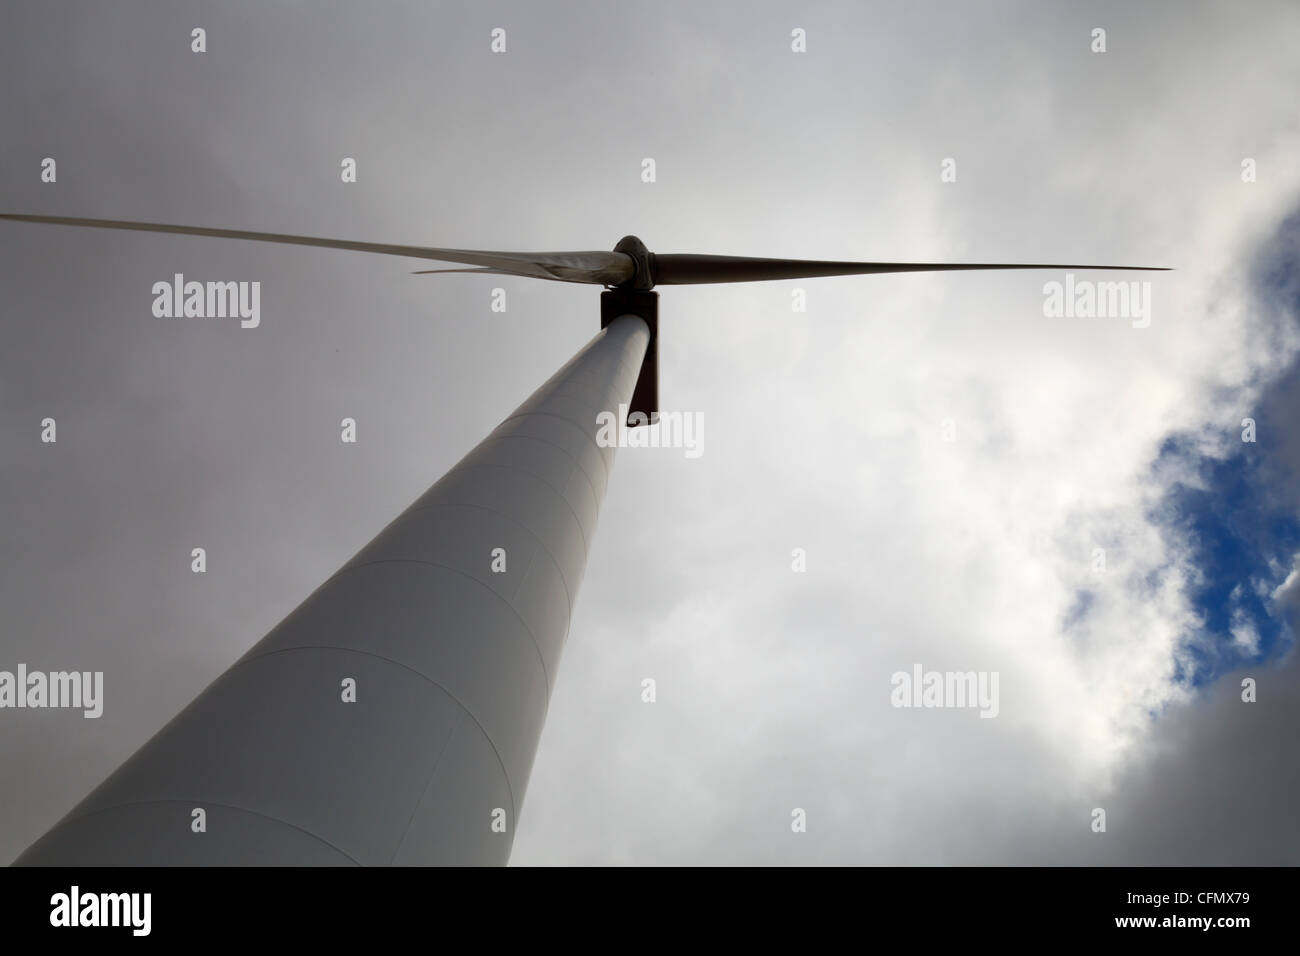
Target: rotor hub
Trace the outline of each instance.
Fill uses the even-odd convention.
[[[654,288],[654,256],[638,237],[630,235],[622,238],[616,245],[613,251],[626,255],[632,259],[635,266],[634,277],[623,283],[619,287],[646,291]]]

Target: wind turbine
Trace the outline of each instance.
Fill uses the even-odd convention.
[[[634,235],[621,239],[612,251],[521,253],[434,248],[162,224],[0,213],[0,219],[303,245],[452,262],[473,268],[423,271],[514,275],[603,286],[600,332],[466,456],[14,862],[20,865],[324,865],[504,864],[507,859],[615,450],[597,441],[600,414],[627,406],[630,427],[656,420],[658,409],[658,286],[906,272],[1020,269],[1112,269],[1168,271],[1151,267],[1038,264],[867,263],[651,253]]]

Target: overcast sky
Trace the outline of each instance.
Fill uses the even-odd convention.
[[[661,289],[660,406],[704,415],[703,455],[633,448],[619,452],[515,839],[513,863],[1300,863],[1300,690],[1289,615],[1298,606],[1300,217],[1300,9],[1292,3],[1117,3],[46,3],[9,0],[0,49],[0,211],[131,219],[464,248],[605,249],[634,232],[654,251],[876,260],[1116,262],[1177,267],[1150,276],[1151,320],[1044,316],[1044,273],[920,274]],[[595,288],[467,275],[411,276],[426,263],[338,251],[0,222],[0,668],[104,670],[105,714],[0,709],[0,861],[27,847],[464,454],[600,327]],[[196,279],[261,281],[261,324],[155,318],[151,287],[179,272]],[[999,673],[999,714],[891,707],[891,674],[922,668]],[[191,548],[207,549],[208,573],[190,573]],[[358,421],[357,444],[339,442],[341,418]],[[357,159],[358,182],[341,183],[342,158]],[[57,420],[57,444],[40,442],[43,418]],[[191,52],[192,28],[207,29],[207,53]],[[506,53],[490,52],[492,28],[506,29]],[[1242,678],[1257,681],[1258,702],[1241,702]],[[506,289],[507,312],[490,311],[492,288]],[[791,832],[792,809],[807,811],[807,833]],[[41,182],[43,158],[57,160],[57,182]]]

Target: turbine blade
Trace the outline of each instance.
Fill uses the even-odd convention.
[[[659,254],[654,256],[653,267],[655,285],[695,284],[774,280],[865,274],[941,271],[1028,269],[1106,269],[1156,271],[1171,271],[1163,267],[1114,266],[1058,264],[875,263],[681,254]]]
[[[488,267],[471,267],[467,268],[422,270],[411,271],[412,275],[442,274],[453,273],[470,273],[483,274],[510,275],[514,274],[500,269]]]
[[[0,214],[0,219],[39,223],[248,240],[319,247],[454,262],[491,268],[507,274],[562,281],[607,285],[617,285],[632,278],[635,268],[632,258],[621,253],[603,251],[544,253],[527,253],[453,249],[353,241],[272,233],[125,221],[15,214]]]

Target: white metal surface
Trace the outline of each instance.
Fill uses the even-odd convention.
[[[17,865],[428,864],[501,864],[506,862],[614,453],[596,445],[597,414],[630,400],[650,333],[642,319],[627,315],[610,324],[459,463],[17,860]],[[494,549],[504,549],[505,571],[493,572]],[[355,702],[344,701],[347,679],[355,680]]]

